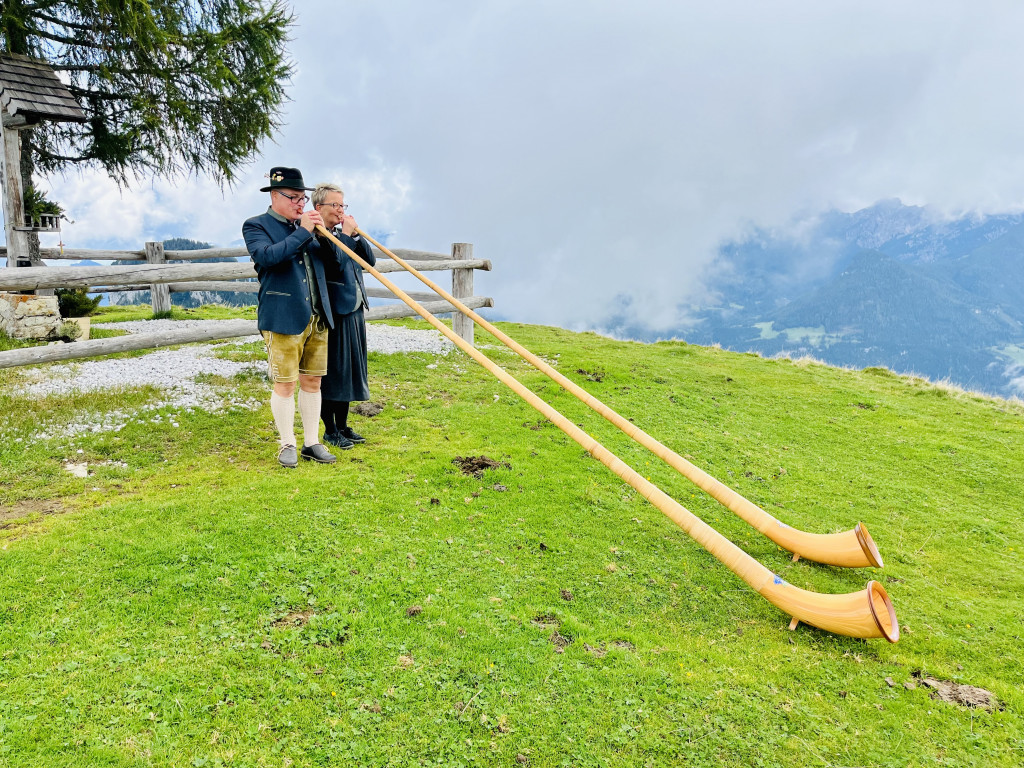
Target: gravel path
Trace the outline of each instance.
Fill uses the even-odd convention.
[[[425,352],[437,354],[446,354],[455,348],[454,344],[435,330],[421,330],[370,322],[367,326],[368,350],[382,353]],[[97,326],[98,328],[123,330],[130,334],[159,333],[174,329],[200,328],[215,327],[225,321],[213,320],[172,320],[164,319],[107,323]],[[254,336],[239,340],[239,344],[260,341],[261,337]]]
[[[195,378],[201,374],[230,377],[246,369],[264,370],[265,362],[237,362],[216,357],[214,344],[186,346],[175,350],[158,350],[140,357],[101,360],[66,364],[24,370],[30,381],[26,389],[32,395],[64,394],[76,391],[103,391],[124,387],[152,386],[168,390],[170,398],[165,404],[183,407],[207,407],[214,401],[221,403],[224,399],[213,387],[196,382]],[[442,355],[454,349],[454,344],[434,330],[421,330],[378,324],[367,324],[368,350],[385,353],[424,352]],[[173,328],[204,327],[221,322],[214,320],[149,320],[104,324],[96,327],[125,330],[129,333],[159,333]],[[215,345],[222,350],[230,346],[261,341],[258,335]]]

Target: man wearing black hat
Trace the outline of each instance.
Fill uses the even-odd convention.
[[[320,463],[333,463],[337,460],[318,440],[321,405],[320,382],[327,369],[327,338],[333,319],[324,271],[324,259],[337,260],[332,249],[324,248],[313,235],[314,227],[324,222],[316,210],[305,211],[307,189],[298,168],[274,167],[270,173],[270,184],[259,191],[270,192],[271,203],[266,213],[249,219],[243,224],[242,233],[248,251],[255,265],[260,285],[258,296],[258,326],[267,345],[269,371],[273,386],[271,409],[280,439],[279,463],[286,467],[297,467],[298,457]],[[294,427],[295,402],[293,396],[296,380],[299,384],[298,404],[304,435],[304,447],[297,454]]]

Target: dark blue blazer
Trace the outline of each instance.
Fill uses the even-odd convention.
[[[328,325],[333,328],[333,316],[324,267],[325,261],[333,262],[337,267],[337,249],[324,248],[310,231],[279,220],[268,212],[249,219],[243,224],[242,233],[248,251],[255,265],[260,284],[258,296],[258,329],[277,333],[295,335],[302,333],[309,323],[313,310],[302,253],[309,253]]]
[[[324,239],[321,245],[330,248],[336,252],[336,260],[325,261],[326,278],[331,308],[336,315],[348,314],[360,308],[368,308],[364,301],[366,294],[362,268],[335,245]],[[353,239],[336,229],[332,234],[370,265],[375,265],[376,258],[368,242],[363,238]]]

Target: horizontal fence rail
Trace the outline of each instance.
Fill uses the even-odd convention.
[[[0,351],[0,369],[91,357],[121,352],[174,346],[182,344],[259,335],[256,322],[249,320],[225,321],[216,327],[180,329],[161,333],[133,334],[117,337],[81,341],[70,344],[57,344],[4,351]],[[403,304],[370,308],[364,315],[367,320],[397,319],[402,317],[417,316],[415,311]],[[432,314],[439,315],[458,311],[448,301],[423,302],[423,307]],[[493,306],[493,300],[487,297],[470,297],[459,301],[473,309]]]
[[[150,291],[154,315],[171,309],[171,293],[204,292],[256,293],[259,289],[255,268],[245,248],[214,248],[195,250],[164,250],[161,243],[149,242],[140,250],[39,249],[42,260],[124,262],[120,264],[60,266],[8,266],[0,269],[0,291],[46,291],[63,288],[83,288],[95,293]],[[258,333],[254,321],[239,321],[241,326],[154,334],[143,334],[0,352],[0,368],[78,358]],[[454,243],[450,254],[410,249],[394,249],[394,253],[418,271],[452,271],[452,295],[473,309],[493,306],[492,298],[473,295],[473,270],[491,271],[491,261],[472,258],[472,243]],[[432,292],[415,292],[410,294],[434,315],[452,314],[457,333],[472,345],[473,323],[460,323],[461,312]],[[417,314],[404,304],[371,307],[364,315],[369,320],[401,318]],[[404,272],[405,268],[374,246],[379,273]],[[365,292],[370,298],[398,299],[390,290],[369,286]],[[6,247],[0,246],[0,258],[9,255]],[[232,259],[210,263],[195,263],[213,259]]]
[[[53,288],[106,286],[113,284],[127,286],[142,286],[152,284],[167,284],[190,279],[209,281],[228,281],[256,278],[256,270],[251,262],[225,262],[209,264],[172,264],[168,263],[131,265],[56,267],[9,267],[0,269],[0,290],[17,291]],[[447,260],[409,261],[417,269],[423,271],[440,271],[470,269],[489,271],[492,267],[489,260]],[[378,267],[379,272],[403,272],[404,268],[390,260]]]
[[[210,292],[258,293],[259,287],[258,282],[214,282],[184,282],[167,284],[171,293]],[[112,285],[108,286],[93,286],[91,290],[98,293],[123,292],[137,292],[149,290],[149,287],[139,287],[127,285]],[[395,295],[387,289],[367,287],[365,291],[366,295],[371,298],[396,299]],[[414,292],[406,291],[407,295],[418,301],[430,301],[438,298],[437,294],[430,292]]]
[[[40,257],[45,260],[63,260],[78,261],[82,260],[105,261],[146,261],[146,253],[144,249],[136,250],[106,250],[74,249],[40,248]],[[243,247],[227,247],[192,250],[164,250],[164,257],[170,261],[199,261],[220,258],[248,259],[250,253]],[[390,249],[403,260],[447,260],[451,258],[450,254],[410,249],[397,249]],[[376,248],[371,247],[377,259],[389,260],[388,256]],[[0,257],[7,257],[7,246],[0,246]]]

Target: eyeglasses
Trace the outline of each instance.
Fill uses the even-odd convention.
[[[321,205],[333,208],[336,211],[340,210],[343,211],[347,211],[349,207],[349,204],[335,203],[322,203]]]
[[[303,205],[310,199],[304,195],[301,196],[288,194],[280,191],[277,193],[295,203]]]

